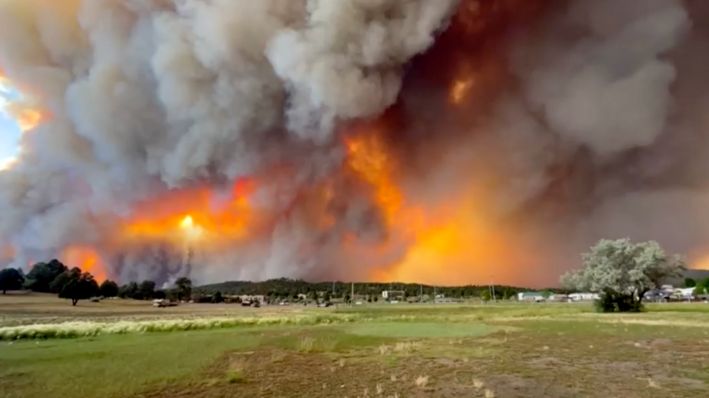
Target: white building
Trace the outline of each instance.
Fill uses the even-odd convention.
[[[597,293],[583,292],[581,293],[575,293],[569,294],[569,298],[573,301],[577,302],[578,301],[591,301],[596,300],[600,298],[598,294]]]
[[[541,302],[545,300],[544,295],[543,293],[539,292],[519,292],[518,295],[518,301],[533,302]]]

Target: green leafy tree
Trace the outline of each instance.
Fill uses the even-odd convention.
[[[47,263],[43,263],[43,262],[35,264],[25,278],[25,286],[26,288],[36,292],[54,293],[58,293],[58,291],[53,291],[50,287],[50,285],[57,277],[68,269],[68,268],[58,260],[54,259]]]
[[[697,282],[696,288],[698,288],[702,290],[704,292],[701,294],[709,294],[709,278],[705,278],[700,281]]]
[[[562,277],[562,285],[574,290],[596,292],[601,296],[597,304],[599,310],[605,312],[629,312],[641,310],[643,297],[647,291],[659,287],[664,279],[681,276],[684,265],[678,257],[668,257],[656,241],[632,243],[628,238],[617,240],[602,240],[592,247],[589,252],[583,255],[584,268],[579,270],[568,273]]]
[[[709,289],[709,278],[705,278],[698,282],[697,281],[697,286],[704,286],[705,289]]]
[[[79,268],[75,268],[67,272],[69,277],[66,282],[62,287],[58,294],[60,298],[70,299],[72,303],[72,306],[76,306],[79,300],[92,298],[99,293],[99,287],[93,276],[89,273],[75,272]]]
[[[24,281],[24,277],[21,271],[17,269],[13,268],[7,268],[0,271],[0,290],[2,290],[2,294],[5,295],[7,290],[19,290],[22,288]]]
[[[99,293],[101,296],[106,298],[111,297],[116,297],[119,292],[119,288],[116,282],[110,280],[106,280],[102,282],[99,288]]]
[[[704,279],[697,282],[695,287],[693,293],[696,296],[704,295],[709,293],[709,277]]]
[[[484,301],[490,301],[492,298],[491,292],[488,290],[483,290],[481,294],[481,299]]]
[[[175,284],[177,292],[178,298],[180,300],[190,300],[192,293],[192,282],[189,278],[185,277],[181,277],[176,280]]]
[[[697,286],[697,284],[695,280],[692,278],[688,277],[684,279],[684,285],[686,288],[695,287]]]
[[[696,285],[693,291],[693,295],[695,296],[699,296],[703,295],[707,293],[706,287],[700,284],[698,285]]]

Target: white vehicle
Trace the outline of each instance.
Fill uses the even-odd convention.
[[[159,308],[176,306],[179,304],[177,302],[173,302],[169,300],[165,299],[157,299],[153,300],[153,306]]]

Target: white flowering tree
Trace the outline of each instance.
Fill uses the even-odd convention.
[[[599,309],[605,312],[614,312],[641,311],[644,294],[650,290],[659,287],[664,279],[681,276],[684,265],[680,258],[676,256],[668,257],[658,243],[654,241],[635,243],[626,238],[616,240],[601,240],[586,253],[582,255],[584,268],[568,273],[562,277],[562,284],[569,289],[594,292],[600,295],[598,305]]]

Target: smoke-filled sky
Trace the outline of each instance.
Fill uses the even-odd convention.
[[[708,127],[704,109],[709,97],[704,72],[709,66],[709,6],[700,0],[337,0],[0,0],[0,76],[13,95],[3,109],[23,131],[17,157],[0,172],[0,255],[6,265],[23,266],[53,257],[121,282],[151,278],[163,283],[187,274],[198,282],[284,277],[419,281],[444,284],[478,283],[555,284],[561,272],[579,265],[579,254],[600,238],[657,239],[668,251],[682,253],[697,267],[709,257],[706,170]],[[3,151],[14,145],[3,122]]]
[[[0,79],[0,167],[10,161],[16,156],[19,149],[19,141],[21,134],[21,130],[13,115],[5,111],[10,102],[17,99],[17,95],[11,88],[6,86],[4,81]]]

